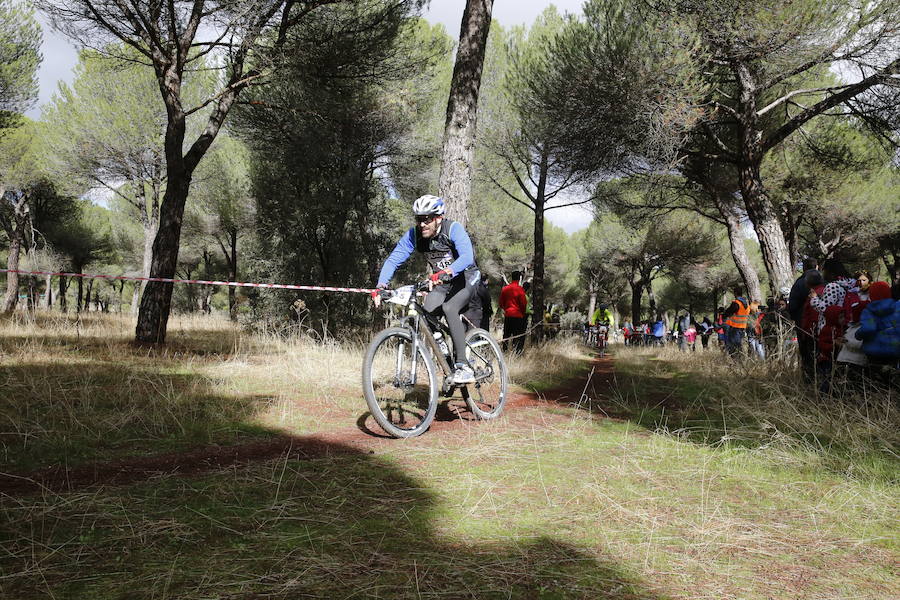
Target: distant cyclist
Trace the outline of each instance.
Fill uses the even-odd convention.
[[[600,304],[598,308],[594,312],[590,320],[590,325],[595,326],[609,327],[613,321],[613,317],[612,313],[609,309],[607,304]]]
[[[591,317],[590,322],[591,327],[595,328],[598,335],[597,344],[601,349],[601,355],[606,345],[608,333],[613,320],[612,314],[607,304],[600,304]]]
[[[423,304],[428,312],[435,315],[444,314],[451,336],[457,360],[452,378],[456,384],[474,383],[475,379],[474,371],[466,360],[465,327],[461,317],[475,291],[475,286],[480,280],[480,272],[475,264],[473,247],[468,234],[460,223],[444,218],[445,206],[443,199],[432,195],[426,195],[417,199],[411,207],[417,223],[403,235],[383,265],[378,280],[377,288],[382,289],[387,287],[396,270],[416,251],[423,253],[432,271],[430,278],[433,285]],[[380,298],[376,292],[373,296],[377,307]]]

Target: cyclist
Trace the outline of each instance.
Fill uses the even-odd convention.
[[[474,259],[474,251],[469,236],[461,224],[444,218],[445,204],[442,198],[431,195],[424,195],[417,199],[411,207],[417,224],[402,236],[382,267],[376,288],[385,289],[396,271],[416,250],[423,253],[432,272],[430,278],[432,286],[423,303],[424,308],[433,315],[444,314],[451,336],[457,360],[452,377],[454,384],[474,383],[476,375],[466,359],[465,330],[461,315],[466,309],[481,276]],[[377,307],[380,300],[378,293],[374,291],[372,295]]]
[[[609,309],[607,304],[600,304],[593,314],[590,321],[590,325],[609,327],[613,321],[613,317],[612,313]]]
[[[598,333],[603,334],[604,340],[613,321],[613,317],[612,313],[609,309],[607,304],[601,303],[593,314],[590,321],[590,325],[597,328]]]

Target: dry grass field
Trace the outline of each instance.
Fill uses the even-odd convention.
[[[685,598],[895,598],[900,585],[900,421],[897,398],[886,393],[824,402],[798,386],[793,373],[777,364],[748,363],[736,369],[714,351],[689,356],[673,350],[613,348],[613,360],[592,361],[575,339],[550,342],[510,361],[518,396],[501,419],[480,423],[447,409],[431,432],[413,440],[385,440],[366,419],[359,379],[365,340],[329,340],[245,334],[223,320],[193,317],[174,318],[164,349],[132,345],[133,321],[124,317],[91,314],[78,318],[42,315],[0,320],[0,598]]]

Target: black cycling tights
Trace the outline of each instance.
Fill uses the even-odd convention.
[[[461,315],[465,311],[474,292],[474,288],[466,284],[464,277],[456,276],[450,283],[436,286],[426,297],[423,306],[430,313],[438,317],[442,311],[445,316],[451,336],[457,362],[466,362],[465,341],[465,329]]]

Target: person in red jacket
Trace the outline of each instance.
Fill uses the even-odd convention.
[[[844,333],[845,325],[843,306],[834,305],[826,307],[824,315],[825,323],[819,334],[818,341],[817,371],[819,376],[819,389],[824,393],[829,393],[831,386],[831,377],[836,356],[840,349],[840,341]]]
[[[511,282],[502,288],[499,300],[499,305],[504,314],[503,340],[503,350],[507,351],[510,337],[515,336],[512,345],[515,351],[520,353],[524,350],[526,323],[526,315],[527,301],[525,292],[519,282],[521,278],[521,272],[515,270],[511,275]]]

